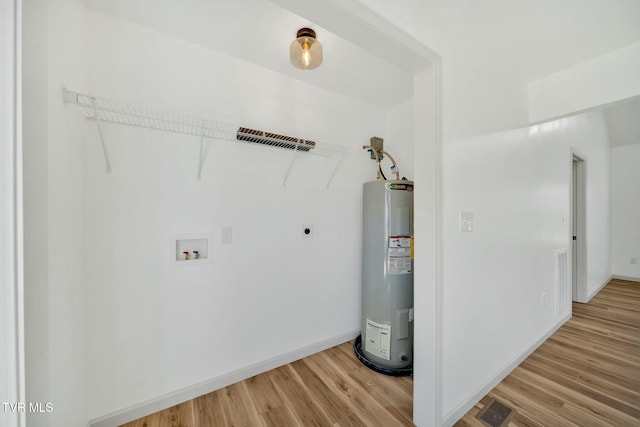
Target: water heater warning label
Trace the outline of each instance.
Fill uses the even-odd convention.
[[[365,351],[376,356],[390,361],[390,340],[391,336],[390,332],[391,326],[386,324],[381,324],[366,318],[365,345]]]
[[[410,257],[398,258],[391,258],[391,256],[388,260],[388,274],[407,274],[411,273],[411,261]]]
[[[412,263],[412,236],[389,236],[389,249],[387,270],[389,274],[407,274],[411,273]]]
[[[389,245],[390,248],[406,248],[410,249],[411,247],[411,236],[390,236]]]

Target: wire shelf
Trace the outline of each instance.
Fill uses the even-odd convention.
[[[207,138],[229,140],[234,140],[237,126],[227,123],[199,118],[195,116],[171,112],[164,112],[105,99],[77,93],[65,90],[64,95],[65,102],[72,103],[79,105],[88,119],[154,129],[172,132],[199,136],[203,135]]]
[[[101,122],[106,122],[146,128],[196,136],[200,137],[201,146],[198,178],[199,180],[204,162],[204,151],[203,146],[206,139],[222,140],[261,145],[293,151],[292,158],[283,183],[285,186],[290,171],[298,153],[311,154],[327,157],[331,157],[337,154],[341,157],[336,164],[339,165],[346,150],[344,147],[327,144],[318,144],[313,141],[256,130],[216,120],[206,119],[191,115],[173,112],[165,112],[74,92],[63,88],[63,99],[65,103],[76,104],[81,108],[87,118],[96,121],[104,152],[107,171],[110,171],[110,163],[101,127]],[[329,180],[328,187],[335,174],[335,169]]]

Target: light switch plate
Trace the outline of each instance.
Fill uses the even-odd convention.
[[[473,232],[474,230],[474,214],[470,212],[460,212],[460,219],[459,228],[460,232]]]
[[[232,242],[232,227],[228,226],[226,226],[221,228],[221,243],[224,244],[231,244]]]

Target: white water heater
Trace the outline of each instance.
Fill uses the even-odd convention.
[[[412,374],[413,348],[413,182],[405,180],[378,180],[364,183],[363,205],[362,305],[361,338],[356,341],[355,350],[361,361],[374,370],[391,375],[408,375]]]

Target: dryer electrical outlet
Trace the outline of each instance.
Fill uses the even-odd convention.
[[[312,224],[303,224],[301,228],[301,236],[302,238],[306,238],[308,239],[313,238],[314,230],[314,228]]]

